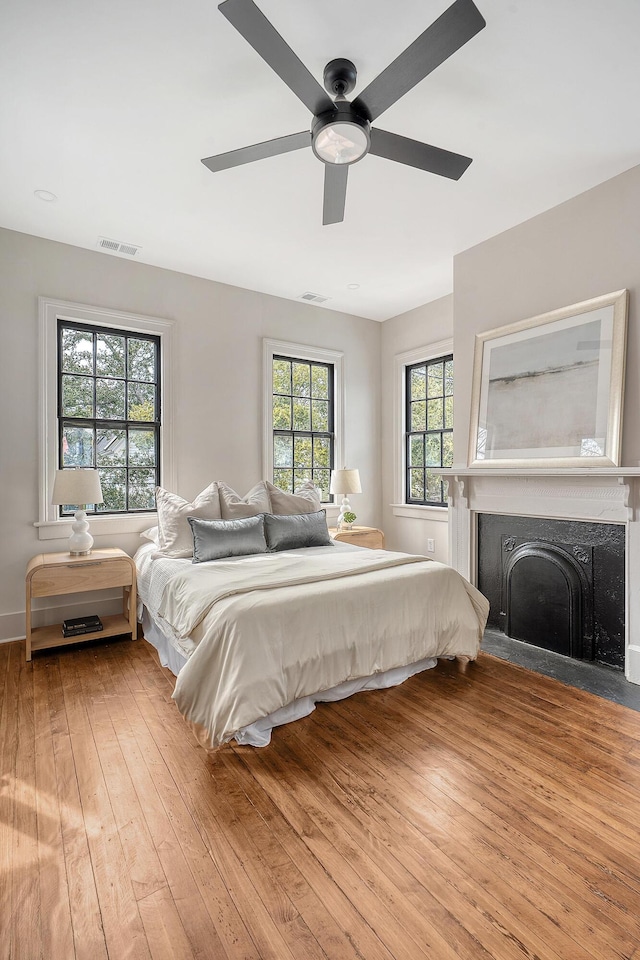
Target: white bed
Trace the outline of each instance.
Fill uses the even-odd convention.
[[[436,665],[438,657],[476,659],[488,611],[488,601],[453,569],[425,558],[385,551],[369,550],[335,542],[333,546],[308,548],[194,564],[190,560],[160,557],[153,542],[143,545],[136,554],[140,611],[145,638],[157,648],[161,662],[177,676],[173,698],[206,747],[214,748],[232,738],[256,746],[268,745],[273,727],[310,714],[318,701],[341,699],[358,691],[396,685],[416,673]]]

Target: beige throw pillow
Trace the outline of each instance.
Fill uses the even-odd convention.
[[[320,493],[311,481],[306,481],[296,488],[294,494],[286,493],[269,482],[265,481],[271,502],[271,513],[275,515],[288,516],[315,513],[321,509]]]
[[[249,491],[245,497],[240,497],[231,487],[224,483],[219,483],[220,505],[222,519],[229,520],[250,517],[271,512],[271,505],[269,495],[265,483],[261,481]]]
[[[187,558],[193,556],[193,535],[187,519],[189,516],[211,520],[221,520],[220,501],[217,482],[213,482],[190,503],[184,499],[160,487],[156,487],[156,498],[159,534],[159,552],[166,556],[174,558]]]

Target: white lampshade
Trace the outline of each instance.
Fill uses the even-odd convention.
[[[334,494],[346,494],[361,493],[362,491],[359,473],[358,469],[340,469],[332,472],[330,486],[330,492]]]
[[[94,541],[89,531],[89,524],[86,518],[85,508],[86,504],[95,504],[104,502],[98,470],[74,468],[56,471],[52,500],[55,505],[69,505],[76,506],[76,510],[71,535],[68,542],[70,556],[82,556],[90,553]]]
[[[92,469],[75,469],[56,470],[52,501],[53,505],[62,505],[83,506],[87,504],[103,503],[103,497],[98,470]]]

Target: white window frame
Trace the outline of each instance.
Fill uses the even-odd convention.
[[[91,326],[109,327],[159,336],[161,341],[161,392],[160,469],[161,483],[171,489],[175,489],[176,473],[173,437],[174,410],[172,365],[173,361],[173,321],[43,297],[39,297],[39,398],[38,402],[39,448],[39,519],[35,524],[40,540],[63,539],[69,535],[73,518],[60,518],[57,509],[51,502],[55,473],[58,467],[58,441],[57,392],[58,384],[57,319],[74,321]],[[140,532],[156,522],[157,516],[155,510],[143,513],[91,516],[91,528],[94,535],[112,535]]]
[[[453,339],[448,339],[395,355],[393,430],[393,440],[396,466],[394,477],[394,501],[391,505],[394,516],[442,521],[448,521],[448,505],[433,506],[404,503],[404,489],[406,474],[406,445],[404,440],[406,431],[406,368],[415,364],[433,360],[448,354],[453,354]]]
[[[334,369],[334,469],[338,468],[345,463],[344,448],[344,356],[342,352],[301,344],[264,338],[263,343],[263,476],[273,483],[273,358],[277,355],[313,362],[332,364]],[[327,503],[322,505],[329,519],[337,519],[339,508],[338,504]]]

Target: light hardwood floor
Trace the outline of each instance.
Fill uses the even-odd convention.
[[[172,680],[146,642],[122,640],[41,654],[25,664],[23,644],[0,644],[0,687],[3,691],[0,725],[0,958],[35,960],[158,958],[324,960],[592,960],[640,957],[640,714],[485,655],[463,675],[446,663],[389,691],[367,693],[318,709],[311,717],[275,731],[271,746],[262,750],[226,746],[211,758],[199,747],[171,701]]]

